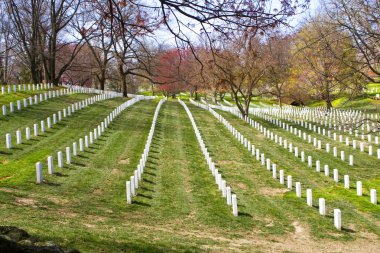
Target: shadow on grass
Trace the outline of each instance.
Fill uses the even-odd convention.
[[[143,182],[144,182],[154,185],[156,185],[156,183],[152,181],[145,178],[144,177]]]
[[[146,171],[145,174],[150,175],[156,177],[157,175],[155,173],[149,172]]]
[[[348,228],[342,227],[342,231],[350,233],[356,233],[356,231],[352,229]]]
[[[85,167],[86,167],[86,165],[82,163],[75,162],[71,163],[76,166]]]
[[[62,177],[68,177],[68,175],[66,174],[64,174],[60,172],[58,172],[54,173],[55,176]]]
[[[59,187],[57,186],[61,186],[61,184],[52,182],[50,181],[44,180],[43,182],[45,185]]]
[[[139,193],[138,192],[137,196],[141,196],[141,197],[149,199],[153,199],[153,197],[152,196]]]
[[[253,216],[247,213],[243,212],[238,212],[238,216],[252,217],[253,217]]]
[[[150,161],[148,162],[154,165],[158,165],[159,164],[153,161]]]
[[[152,192],[156,192],[154,190],[150,189],[147,188],[142,186],[142,187],[139,188],[145,191]]]
[[[137,201],[133,201],[132,203],[137,205],[151,207],[151,205],[143,202]]]

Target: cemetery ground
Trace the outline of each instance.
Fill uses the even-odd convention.
[[[1,225],[16,226],[45,241],[53,241],[65,247],[78,249],[83,252],[296,252],[376,252],[380,247],[380,205],[370,204],[368,188],[373,188],[380,192],[380,179],[379,160],[358,151],[355,152],[355,166],[351,167],[328,153],[316,149],[295,136],[259,118],[250,116],[270,129],[276,131],[296,145],[319,159],[322,166],[325,162],[340,168],[340,178],[347,171],[351,177],[361,179],[364,188],[363,197],[357,197],[353,183],[350,190],[317,172],[285,149],[267,139],[258,131],[237,117],[226,112],[217,111],[282,169],[293,176],[293,181],[302,180],[302,198],[296,197],[295,193],[279,183],[233,136],[223,125],[207,111],[187,103],[209,152],[219,170],[237,195],[239,216],[234,217],[230,206],[226,205],[209,170],[185,110],[176,100],[169,100],[163,104],[159,113],[148,162],[132,204],[126,204],[125,182],[133,173],[143,151],[158,100],[140,101],[126,109],[111,123],[109,127],[89,148],[72,158],[72,164],[56,169],[56,174],[47,175],[46,157],[68,146],[93,129],[115,108],[124,102],[126,98],[115,98],[101,101],[79,111],[55,125],[44,133],[9,150],[5,148],[5,134],[39,121],[73,103],[95,94],[73,94],[52,99],[5,117],[0,117],[0,184],[0,209]],[[333,218],[333,208],[340,208],[342,212],[342,231],[335,230]],[[44,180],[43,184],[36,184],[35,165],[39,160],[43,162]],[[326,201],[327,215],[322,217],[318,212],[318,197],[324,197]],[[313,207],[306,206],[305,191],[307,187],[313,189]],[[344,144],[337,144],[340,149],[345,149]]]

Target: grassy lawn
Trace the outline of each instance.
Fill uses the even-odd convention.
[[[90,148],[73,159],[73,164],[61,169],[56,168],[57,174],[47,176],[46,157],[70,145],[93,129],[108,114],[126,99],[118,98],[97,103],[65,119],[51,130],[11,151],[5,150],[1,139],[0,158],[0,209],[1,225],[17,226],[42,239],[51,241],[86,252],[275,252],[346,251],[359,252],[363,249],[367,251],[380,247],[379,236],[380,208],[368,203],[367,197],[357,198],[355,194],[321,175],[313,172],[284,149],[269,141],[243,121],[228,113],[222,113],[233,125],[262,150],[282,169],[303,183],[303,196],[306,187],[312,188],[315,204],[318,197],[326,197],[328,216],[319,216],[317,209],[308,207],[305,198],[300,199],[272,178],[270,174],[209,112],[188,104],[209,151],[219,169],[238,197],[239,217],[233,217],[231,208],[221,196],[201,151],[189,119],[182,106],[176,100],[170,100],[163,104],[160,111],[146,168],[132,205],[126,205],[125,182],[132,174],[137,165],[143,151],[158,100],[142,101],[125,110]],[[74,101],[83,99],[83,93],[55,99],[15,114],[6,121],[0,119],[2,125],[0,135],[44,118]],[[344,230],[339,232],[334,229],[332,215],[333,208],[341,208]],[[35,184],[34,163],[38,161],[43,161],[45,182],[41,185]],[[363,160],[358,163],[357,171],[367,169],[369,163]],[[331,158],[321,151],[317,155],[330,162]],[[368,175],[362,179],[364,185],[374,179]],[[332,159],[337,166],[344,166],[340,161]],[[314,152],[306,143],[303,149]],[[379,175],[373,171],[377,181]],[[303,145],[292,139],[296,145]],[[279,131],[275,126],[267,126]]]

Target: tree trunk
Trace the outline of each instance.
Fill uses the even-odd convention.
[[[224,99],[225,93],[223,92],[221,92],[219,93],[220,101],[223,101]]]
[[[121,80],[121,84],[123,97],[128,97],[128,92],[127,88],[126,75],[124,72],[123,63],[119,63],[118,65],[119,73]]]
[[[332,105],[332,101],[329,99],[327,99],[326,102],[326,106],[328,111],[330,111],[333,106]]]

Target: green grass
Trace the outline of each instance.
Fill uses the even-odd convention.
[[[21,100],[32,96],[42,94],[48,92],[49,90],[53,91],[54,90],[59,90],[62,88],[60,87],[56,87],[48,90],[23,91],[13,92],[13,90],[12,89],[12,93],[7,93],[3,95],[1,93],[1,88],[0,91],[0,106],[4,105],[8,105],[6,106],[9,107],[9,103],[12,102],[16,103],[17,100]],[[53,99],[57,99],[55,98],[50,98]]]
[[[317,197],[326,197],[329,216],[323,217],[319,215],[316,208],[307,207],[305,198],[300,199],[277,182],[210,113],[189,104],[191,110],[207,147],[223,177],[238,196],[239,217],[233,217],[231,207],[226,205],[208,168],[185,110],[177,101],[170,100],[161,107],[146,168],[136,196],[132,205],[126,205],[125,183],[135,170],[143,151],[158,100],[139,102],[124,111],[91,147],[73,159],[73,164],[61,169],[56,168],[57,174],[47,176],[46,157],[64,148],[89,132],[117,106],[124,102],[124,97],[100,102],[78,112],[55,126],[53,130],[11,151],[0,148],[0,209],[1,225],[17,226],[44,240],[49,240],[87,252],[169,252],[298,251],[297,244],[306,238],[311,247],[316,247],[321,243],[330,250],[338,250],[337,246],[353,245],[367,235],[373,235],[372,245],[378,245],[379,231],[379,208],[369,205],[367,200],[358,199],[351,192],[308,170],[287,152],[262,138],[261,134],[239,119],[229,114],[223,114],[234,126],[271,157],[282,168],[304,183],[303,187],[312,187],[315,201]],[[2,120],[1,134],[12,132],[21,125],[30,125],[38,119],[42,119],[85,95],[78,94],[60,98],[15,114],[6,121]],[[342,208],[344,231],[338,232],[333,228],[332,207]],[[34,165],[35,161],[43,161],[45,182],[40,185],[35,184]],[[372,180],[369,175],[362,179],[364,185]],[[305,235],[297,234],[301,226]],[[368,165],[363,159],[362,166]]]

